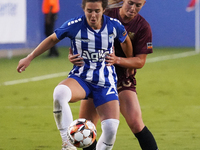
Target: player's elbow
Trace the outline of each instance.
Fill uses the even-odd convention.
[[[143,60],[138,60],[137,62],[136,69],[140,69],[143,68],[144,64],[145,66],[145,61]]]
[[[143,68],[144,65],[138,65],[138,68],[136,69],[140,69]]]
[[[142,55],[137,55],[135,58],[136,65],[136,69],[140,69],[143,68],[144,64],[145,66],[146,60],[147,55],[145,54],[140,54]]]

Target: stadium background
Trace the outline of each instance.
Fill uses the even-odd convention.
[[[146,4],[143,8],[140,13],[150,24],[152,28],[153,34],[153,43],[154,47],[194,47],[195,43],[195,29],[194,20],[195,18],[194,11],[187,13],[186,8],[187,4],[188,6],[189,0],[174,1],[174,0],[161,1],[153,0],[147,0]],[[27,11],[26,18],[26,41],[22,43],[0,43],[0,50],[11,49],[19,49],[34,48],[40,42],[45,38],[44,33],[44,17],[41,10],[42,0],[26,0],[26,13]],[[60,0],[60,10],[57,22],[56,23],[56,27],[61,26],[65,21],[69,19],[83,14],[81,6],[81,0],[70,1],[68,0]],[[7,3],[18,3],[13,0],[5,1],[7,0],[1,0],[5,3],[0,2],[0,14],[3,14],[3,10],[1,6]],[[70,44],[69,38],[68,40],[61,41],[57,46],[69,46]]]
[[[186,7],[190,0],[179,0],[175,1],[169,0],[147,0],[146,4],[142,9],[141,13],[151,25],[153,32],[154,53],[148,56],[147,61],[143,69],[139,69],[137,73],[137,91],[143,115],[144,122],[154,135],[160,150],[196,150],[200,149],[200,121],[199,117],[200,107],[200,96],[199,92],[200,86],[200,63],[199,54],[195,53],[194,48],[194,11],[189,13],[185,11]],[[52,110],[52,95],[54,87],[67,76],[67,72],[72,68],[72,64],[67,60],[69,40],[63,40],[59,45],[60,58],[46,59],[46,54],[40,56],[35,60],[31,64],[23,73],[19,74],[16,70],[18,61],[26,55],[15,56],[11,59],[3,58],[0,59],[0,150],[9,150],[13,149],[18,150],[40,150],[61,149],[61,140],[54,121]],[[1,20],[4,14],[9,13],[7,8],[2,5],[12,1],[13,4],[26,2],[27,6],[26,21],[26,29],[18,28],[26,31],[26,42],[15,44],[4,44],[0,42],[0,56],[2,58],[2,51],[11,51],[20,53],[21,49],[24,51],[27,49],[32,50],[39,42],[45,38],[43,31],[43,15],[41,11],[42,0],[0,0],[0,41],[4,35],[1,28],[5,22]],[[137,140],[133,135],[128,127],[124,118],[120,115],[120,124],[115,144],[113,150],[122,150],[141,149]],[[60,0],[61,8],[56,26],[57,28],[66,20],[83,13],[80,6],[81,0]],[[73,103],[69,105],[72,109],[74,119],[78,118],[79,106],[80,103]],[[97,126],[98,137],[101,133],[100,121]],[[12,24],[13,27],[22,22],[19,15],[19,20]],[[12,33],[11,36],[15,36],[19,37],[23,34]],[[8,5],[3,5],[9,7],[11,3]],[[15,16],[14,11],[11,14]]]

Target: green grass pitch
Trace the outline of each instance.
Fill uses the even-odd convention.
[[[137,80],[137,87],[138,95],[143,115],[143,120],[146,125],[154,135],[160,150],[196,150],[200,149],[200,62],[200,54],[186,57],[148,63],[141,69],[138,72],[136,76]],[[61,139],[53,118],[52,107],[53,102],[52,98],[52,94],[55,86],[66,77],[64,76],[38,81],[34,81],[10,85],[4,85],[8,81],[24,79],[67,71],[68,72],[72,67],[67,58],[68,52],[68,48],[60,48],[61,57],[57,58],[45,58],[46,54],[44,54],[34,60],[26,71],[20,74],[16,70],[17,64],[21,57],[15,57],[11,59],[0,59],[0,150],[57,150],[61,149]],[[121,115],[119,129],[117,134],[117,138],[113,150],[140,150],[138,142],[131,132],[122,116]],[[153,54],[148,55],[148,59],[151,58],[191,51],[190,49],[184,48],[174,49],[164,48],[155,48]],[[74,115],[74,119],[78,119],[79,103],[70,104]],[[101,133],[100,123],[99,122],[97,127],[98,133],[98,138]]]

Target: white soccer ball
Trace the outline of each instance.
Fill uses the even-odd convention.
[[[79,148],[85,148],[89,146],[95,141],[97,134],[96,128],[94,124],[91,121],[84,119],[81,118],[76,120],[71,123],[68,129],[67,136],[68,134],[68,138],[70,142],[70,143]]]

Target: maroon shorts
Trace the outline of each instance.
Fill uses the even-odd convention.
[[[136,92],[136,80],[134,76],[128,76],[130,77],[121,76],[123,77],[119,77],[117,83],[117,87],[118,93],[119,93],[124,90],[130,90]]]

